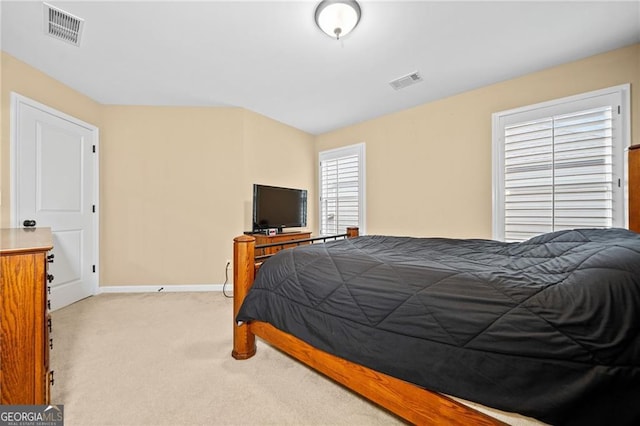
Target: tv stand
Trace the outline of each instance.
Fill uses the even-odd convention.
[[[288,232],[280,233],[271,236],[263,234],[251,234],[255,239],[255,245],[269,244],[282,243],[289,241],[293,241],[307,239],[311,238],[311,232],[292,231],[294,232]],[[256,249],[255,255],[265,255],[274,254],[283,249],[294,247],[298,244],[292,243],[294,244],[287,244],[283,246],[278,246],[261,249]]]

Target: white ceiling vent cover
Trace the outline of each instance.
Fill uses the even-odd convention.
[[[424,80],[417,70],[407,75],[401,77],[397,79],[390,81],[389,83],[395,90],[399,90],[406,87],[416,84]]]
[[[46,34],[74,45],[79,46],[84,23],[84,19],[79,18],[69,13],[47,3],[43,3],[44,9],[44,30]]]

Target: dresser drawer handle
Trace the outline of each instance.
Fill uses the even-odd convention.
[[[48,318],[47,322],[49,333],[52,333],[52,322],[51,318]]]
[[[52,351],[53,349],[53,338],[50,338],[49,341],[49,347]]]
[[[55,383],[54,376],[54,371],[50,371],[49,374],[49,382],[52,387]]]
[[[51,274],[47,274],[47,279],[50,284],[54,279],[54,276]]]

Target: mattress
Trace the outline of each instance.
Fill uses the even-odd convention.
[[[264,263],[236,318],[244,322],[254,320],[267,322],[322,350],[423,387],[502,410],[519,413],[552,424],[637,424],[640,420],[640,242],[640,235],[623,229],[582,229],[545,234],[521,243],[506,243],[489,240],[368,236],[284,250]]]

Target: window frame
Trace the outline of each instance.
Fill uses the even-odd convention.
[[[619,179],[621,183],[621,194],[614,203],[614,207],[618,212],[614,221],[614,226],[623,227],[628,227],[628,172],[626,152],[630,144],[631,137],[630,118],[630,84],[623,84],[607,88],[512,109],[498,112],[492,114],[492,239],[503,241],[505,237],[504,157],[504,126],[510,118],[517,115],[523,120],[543,117],[549,114],[549,110],[553,110],[552,115],[561,114],[564,108],[564,112],[575,110],[569,110],[567,105],[579,102],[586,104],[594,98],[609,96],[615,97],[615,102],[618,108],[614,126],[614,180]]]
[[[354,144],[338,148],[321,151],[318,154],[318,195],[317,199],[318,203],[318,231],[320,235],[322,231],[322,188],[323,184],[322,175],[322,162],[355,155],[358,157],[358,197],[359,235],[366,235],[366,218],[365,214],[366,210],[366,171],[365,142]]]

